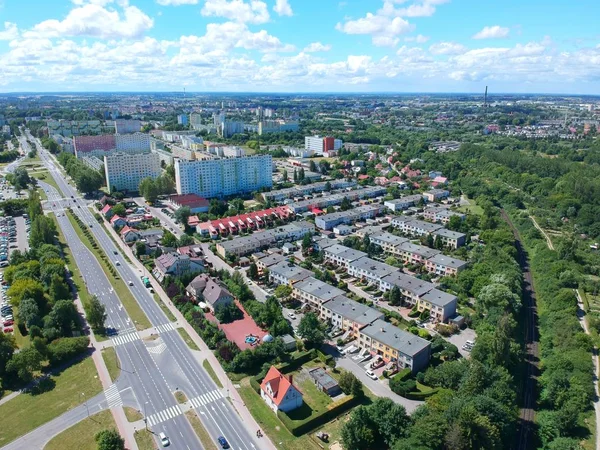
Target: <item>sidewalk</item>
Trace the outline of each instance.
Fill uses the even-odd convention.
[[[236,389],[229,389],[231,382],[214,354],[186,320],[181,313],[173,304],[160,285],[153,276],[149,276],[153,288],[168,309],[172,312],[176,319],[176,323],[186,330],[192,339],[200,349],[200,352],[192,351],[193,355],[201,365],[204,359],[207,359],[224,387],[227,389],[228,395],[232,401],[232,405],[245,425],[250,435],[256,434],[256,430],[261,428],[247,409]],[[122,250],[130,259],[137,268],[142,270],[146,274],[147,270],[143,265],[135,256],[132,251],[120,238],[111,226],[107,224],[106,220],[103,220],[103,225],[113,237]],[[266,435],[261,440],[261,448],[272,450],[276,450],[275,446]]]

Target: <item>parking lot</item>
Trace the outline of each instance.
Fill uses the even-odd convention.
[[[16,219],[12,217],[0,218],[0,267],[8,266],[8,260],[11,252],[19,248],[19,239],[21,239],[25,246],[23,250],[26,250],[28,232],[26,230],[26,225],[23,220],[21,230],[18,229]]]
[[[5,284],[3,270],[0,274],[1,291],[0,296],[0,320],[3,333],[13,333],[14,329],[14,320],[12,307],[9,303],[9,299],[6,293],[9,287]]]
[[[463,347],[467,341],[475,342],[477,337],[475,331],[472,329],[468,328],[463,330],[459,333],[446,338],[445,339],[452,343],[457,347],[460,354],[464,357],[469,357],[470,351],[465,350]]]

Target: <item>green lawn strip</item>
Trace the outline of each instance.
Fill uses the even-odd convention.
[[[207,450],[217,450],[217,447],[195,412],[192,410],[185,412],[185,414],[192,427],[196,433],[201,442],[204,449]]]
[[[276,444],[277,448],[283,450],[317,450],[321,448],[307,436],[296,437],[292,435],[259,395],[249,386],[249,382],[246,378],[242,383],[242,387],[238,391],[245,405],[252,414],[264,433],[268,435],[272,442]]]
[[[102,249],[96,244],[97,248],[93,247],[88,237],[84,234],[83,230],[79,224],[75,219],[73,213],[67,211],[67,215],[78,236],[84,244],[95,256],[111,284],[116,294],[119,298],[126,310],[129,316],[135,324],[138,331],[152,327],[148,319],[122,279],[111,274],[111,268],[108,258]]]
[[[192,339],[184,328],[179,327],[177,330],[183,339],[190,349],[199,351],[198,347]]]
[[[75,263],[70,249],[53,213],[48,213],[47,216],[53,219],[55,222],[58,233],[58,239],[62,249],[65,262],[71,275],[71,278],[75,286],[84,309],[87,312],[90,306],[90,302],[91,296],[88,291],[87,288],[78,268]],[[94,333],[97,341],[103,341],[108,339],[108,337],[102,334]]]
[[[177,390],[179,391],[174,392],[174,396],[178,402],[179,404],[187,402],[187,397],[184,392]]]
[[[591,410],[580,413],[578,419],[578,423],[581,429],[587,431],[589,430],[589,434],[586,436],[582,436],[581,444],[585,450],[596,450],[596,428],[595,423],[596,419],[594,410],[592,408]]]
[[[176,319],[172,312],[170,310],[164,303],[156,293],[155,294],[154,292],[153,297],[156,302],[165,314],[170,321],[176,321]]]
[[[118,362],[118,357],[116,351],[114,347],[107,347],[100,351],[103,358],[110,376],[112,383],[119,377],[121,371]]]
[[[219,388],[223,388],[223,386],[221,382],[217,376],[216,373],[210,363],[206,358],[202,363],[204,368],[215,383]]]
[[[129,422],[136,422],[143,419],[143,416],[140,411],[137,410],[131,407],[127,406],[123,407],[126,417]]]
[[[0,406],[0,446],[4,446],[10,442],[44,424],[93,397],[103,390],[92,358],[88,357],[83,360],[56,374],[49,377],[40,383],[40,392],[35,395],[31,393],[23,393],[5,403]]]
[[[32,177],[42,181],[43,182],[48,184],[55,188],[62,197],[63,194],[61,190],[50,173],[46,170],[47,171],[38,171],[34,173],[31,174]],[[43,191],[44,190],[40,188],[40,190],[42,190]],[[45,191],[44,194],[45,196]]]
[[[156,450],[157,448],[152,432],[144,429],[135,431],[135,440],[139,449],[140,450]]]
[[[117,429],[114,419],[110,410],[105,410],[87,418],[57,435],[48,442],[43,450],[97,450],[97,443],[94,436],[99,432],[106,429]]]

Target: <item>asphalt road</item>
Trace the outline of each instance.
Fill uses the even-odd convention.
[[[115,342],[122,369],[122,375],[116,384],[120,392],[131,388],[138,403],[133,406],[142,411],[157,424],[152,426],[154,432],[164,431],[172,440],[172,448],[200,448],[200,444],[187,420],[175,412],[175,417],[166,418],[179,408],[172,394],[177,389],[184,391],[189,399],[199,399],[201,404],[195,409],[213,440],[222,435],[226,437],[232,448],[251,450],[260,446],[228,401],[217,394],[218,388],[204,369],[196,360],[187,346],[141,281],[139,272],[131,267],[101,225],[97,223],[86,203],[71,186],[67,184],[49,154],[38,145],[40,156],[64,194],[66,198],[61,199],[60,194],[50,187],[53,203],[57,212],[64,206],[70,206],[85,224],[95,224],[90,230],[111,261],[119,261],[119,266],[114,266],[124,281],[134,283],[129,288],[164,343],[164,350],[160,353],[150,353],[135,331],[131,321],[98,263],[81,243],[64,215],[58,218],[61,227],[70,246],[90,292],[96,293],[106,306],[109,316],[108,325],[116,330]]]

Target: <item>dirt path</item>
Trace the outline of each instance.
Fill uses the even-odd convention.
[[[555,249],[551,240],[547,233],[540,227],[536,220],[533,216],[529,215],[529,217],[532,221],[536,229],[537,229],[541,232],[547,243],[549,249],[551,250],[555,250]]]

